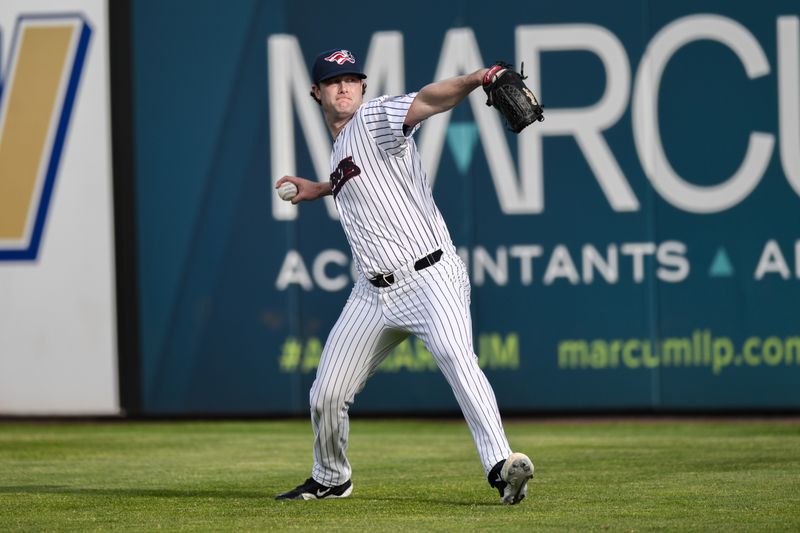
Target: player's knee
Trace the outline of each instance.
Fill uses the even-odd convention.
[[[345,399],[343,395],[335,391],[329,391],[317,389],[312,389],[310,396],[310,406],[312,413],[316,416],[321,416],[328,411],[338,411],[345,405]]]

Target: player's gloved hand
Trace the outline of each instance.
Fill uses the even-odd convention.
[[[511,65],[500,62],[498,62],[488,68],[482,79],[482,86],[487,95],[487,99],[486,106],[492,106],[492,87],[499,76],[507,70]]]
[[[486,105],[495,107],[505,119],[508,128],[515,133],[518,133],[527,126],[536,121],[544,121],[542,106],[538,102],[532,92],[523,81],[526,77],[522,74],[514,71],[512,65],[502,62],[497,62],[485,72],[482,82],[483,88],[487,95]]]

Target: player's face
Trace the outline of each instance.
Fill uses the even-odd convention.
[[[354,75],[343,75],[321,82],[319,88],[320,94],[320,98],[324,110],[333,112],[334,114],[342,117],[354,114],[362,102],[362,79]]]

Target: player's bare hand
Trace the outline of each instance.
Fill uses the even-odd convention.
[[[299,177],[286,175],[280,178],[276,183],[275,188],[278,189],[285,183],[293,183],[297,188],[297,193],[290,200],[292,204],[296,204],[302,201],[311,201],[316,200],[324,196],[331,194],[330,183],[328,182],[322,183]]]

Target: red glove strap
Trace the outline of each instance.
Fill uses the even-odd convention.
[[[506,68],[501,65],[494,65],[487,70],[483,77],[482,84],[485,87],[489,85],[493,82],[494,77],[498,71],[502,70]]]

